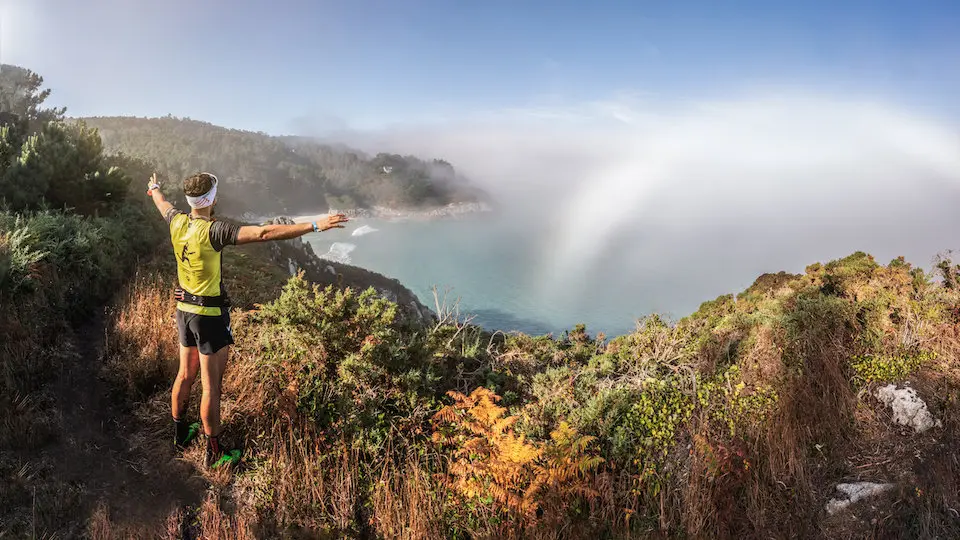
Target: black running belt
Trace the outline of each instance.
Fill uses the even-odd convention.
[[[222,307],[220,308],[230,307],[229,299],[224,295],[214,296],[208,296],[196,295],[189,293],[178,286],[175,288],[174,295],[177,300],[186,303],[203,307]]]

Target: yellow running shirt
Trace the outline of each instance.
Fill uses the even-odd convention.
[[[169,224],[172,245],[177,264],[179,285],[182,289],[191,294],[201,296],[227,296],[222,281],[222,270],[221,251],[227,245],[235,245],[239,226],[200,217],[193,217],[174,208],[167,212],[166,219]],[[199,306],[178,301],[176,308],[184,312],[220,317],[222,308]]]

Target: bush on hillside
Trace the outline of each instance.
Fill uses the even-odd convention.
[[[118,168],[105,166],[99,134],[81,124],[67,125],[51,121],[40,132],[20,141],[16,132],[9,127],[0,128],[0,157],[7,158],[0,166],[0,197],[11,210],[34,210],[44,207],[69,208],[86,215],[104,213],[124,203],[130,178]],[[20,152],[14,151],[19,146]]]

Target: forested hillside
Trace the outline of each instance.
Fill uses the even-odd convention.
[[[311,213],[326,211],[328,207],[347,209],[381,206],[399,209],[415,209],[435,207],[460,202],[478,202],[486,196],[459,174],[450,163],[440,160],[425,161],[415,157],[386,154],[368,156],[359,151],[323,145],[304,138],[274,137],[265,134],[226,128],[195,120],[169,116],[164,118],[97,117],[80,119],[84,124],[99,129],[106,151],[140,157],[157,165],[164,176],[175,181],[200,170],[215,172],[229,189],[222,190],[219,211],[236,215],[244,212]]]

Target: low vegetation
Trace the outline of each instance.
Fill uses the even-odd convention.
[[[811,265],[803,275],[765,275],[744,293],[707,302],[695,314],[671,324],[654,315],[640,322],[635,332],[609,340],[577,327],[562,337],[492,334],[449,318],[427,329],[396,318],[396,306],[368,292],[314,287],[298,275],[290,279],[272,302],[235,312],[236,345],[226,387],[226,431],[246,446],[247,462],[229,478],[209,476],[219,498],[216,513],[251,537],[275,537],[300,531],[336,537],[432,538],[744,537],[951,537],[960,533],[957,517],[959,472],[953,452],[958,428],[957,293],[899,259],[884,267],[858,253],[824,265]],[[175,342],[172,324],[157,333],[153,321],[170,319],[173,303],[138,300],[161,297],[169,285],[162,276],[135,284],[119,309],[110,339],[126,352],[112,356],[111,373],[121,374],[132,352]],[[822,510],[836,482],[854,480],[893,481],[912,496],[891,501],[856,530]],[[945,426],[920,437],[897,430],[869,391],[886,382],[913,384]],[[162,406],[144,406],[142,422],[158,429],[168,421]],[[166,378],[174,368],[172,351],[146,357],[167,366]],[[152,399],[158,404],[167,399],[165,386]]]

